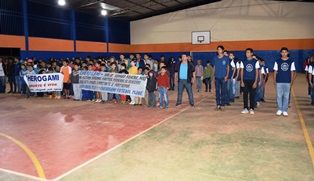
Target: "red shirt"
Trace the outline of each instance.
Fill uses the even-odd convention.
[[[159,87],[163,87],[168,88],[170,87],[169,77],[167,73],[166,73],[163,75],[159,74],[157,77],[157,83]]]

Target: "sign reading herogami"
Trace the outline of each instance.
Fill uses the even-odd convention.
[[[117,94],[129,95],[132,96],[143,97],[145,96],[146,84],[147,80],[146,76],[142,75],[134,75],[115,73],[102,72],[90,71],[80,71],[79,76],[79,81],[80,87],[81,89],[95,91],[112,93]]]
[[[32,74],[24,76],[24,79],[31,92],[47,92],[58,91],[62,91],[63,85],[63,74],[59,73],[52,73],[50,74]]]

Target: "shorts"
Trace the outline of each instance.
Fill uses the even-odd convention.
[[[63,89],[65,89],[69,90],[71,87],[71,83],[63,83]]]

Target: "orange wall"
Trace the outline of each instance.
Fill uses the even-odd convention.
[[[76,51],[79,52],[107,52],[107,44],[104,42],[98,42],[82,41],[78,41],[77,39],[76,44]]]
[[[213,42],[207,45],[193,45],[190,43],[180,43],[158,44],[135,44],[130,46],[130,52],[180,52],[201,51],[215,51],[218,45],[223,45],[227,49],[236,51],[243,50],[249,47],[253,48],[255,50],[277,50],[284,46],[290,49],[314,49],[314,39],[291,39],[289,40],[261,40],[239,41],[233,41]]]
[[[130,48],[131,46],[127,44],[121,44],[109,43],[109,52],[116,53],[128,53],[130,52]]]
[[[19,48],[22,50],[25,50],[25,37],[23,36],[7,35],[0,35],[0,47],[4,47]]]
[[[73,51],[73,41],[71,40],[58,39],[44,38],[33,37],[29,37],[29,50],[32,51]]]
[[[288,47],[290,49],[305,49],[314,49],[314,39],[288,39],[284,40],[260,40],[238,41],[233,41],[213,42],[208,45],[193,45],[190,43],[179,43],[157,44],[135,44],[131,45],[123,44],[109,43],[109,52],[116,53],[124,53],[147,52],[178,52],[201,51],[215,51],[218,45],[224,45],[226,49],[231,50],[243,50],[246,48],[250,47],[256,50],[277,50],[284,46]],[[29,51],[65,51],[72,52],[74,51],[73,42],[72,40],[55,39],[47,38],[29,37]],[[76,43],[77,52],[107,52],[107,44],[104,42],[79,41],[79,39]],[[0,35],[0,47],[8,47],[21,48],[21,50],[25,50],[25,40],[24,36],[4,35]]]

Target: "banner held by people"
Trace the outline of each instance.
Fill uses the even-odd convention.
[[[59,73],[53,73],[49,74],[42,74],[26,75],[25,74],[24,79],[31,93],[32,92],[45,92],[62,91],[63,87],[63,74]]]
[[[146,88],[147,77],[143,75],[134,75],[115,73],[102,72],[88,71],[80,71],[79,76],[79,81],[80,87],[81,89],[95,91],[111,93],[116,94],[120,94],[140,97],[144,97]]]

